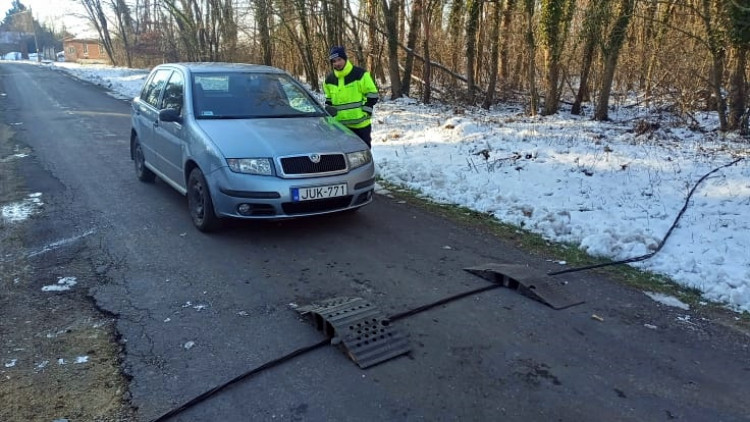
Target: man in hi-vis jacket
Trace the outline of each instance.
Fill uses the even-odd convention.
[[[326,99],[325,103],[336,108],[337,112],[335,118],[354,132],[371,148],[371,116],[373,112],[373,108],[379,99],[378,90],[369,72],[360,67],[354,65],[348,60],[344,47],[336,46],[330,49],[329,59],[333,67],[333,72],[326,77],[323,87]]]

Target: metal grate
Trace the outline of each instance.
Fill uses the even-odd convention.
[[[473,274],[508,288],[517,290],[524,295],[541,302],[557,310],[563,309],[584,303],[584,301],[578,298],[567,282],[558,279],[554,279],[548,275],[522,265],[490,263],[483,265],[463,269]]]
[[[310,155],[290,157],[285,157],[280,159],[284,174],[289,175],[312,174],[334,172],[346,170],[346,161],[343,154],[324,154],[319,156],[319,162],[313,162]]]
[[[364,369],[409,352],[409,346],[407,337],[392,326],[376,307],[361,298],[344,298],[330,299],[314,304],[297,308],[297,311],[304,315],[311,315],[318,330],[342,344],[347,354],[359,367]]]

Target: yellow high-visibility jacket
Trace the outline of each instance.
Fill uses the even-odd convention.
[[[326,77],[323,87],[327,105],[331,105],[337,109],[336,120],[348,127],[356,129],[367,127],[372,123],[370,119],[374,106],[379,99],[378,90],[369,72],[347,61],[345,67],[340,71],[335,70]]]

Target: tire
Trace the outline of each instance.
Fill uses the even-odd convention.
[[[220,225],[220,219],[215,215],[213,204],[208,186],[200,168],[194,168],[189,175],[187,189],[188,205],[192,221],[196,228],[203,232],[209,232],[217,229]]]
[[[148,183],[153,183],[155,180],[155,174],[145,166],[145,159],[142,148],[138,139],[136,135],[133,141],[134,145],[133,150],[133,159],[135,168],[135,172],[137,177],[141,182]]]

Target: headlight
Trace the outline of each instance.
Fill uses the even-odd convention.
[[[359,151],[351,153],[347,153],[347,161],[348,159],[350,169],[358,168],[359,167],[372,162],[372,156],[370,150],[362,150],[364,151]]]
[[[227,159],[227,163],[230,169],[235,172],[240,173],[263,175],[273,175],[273,167],[270,158],[245,158],[243,159]]]

